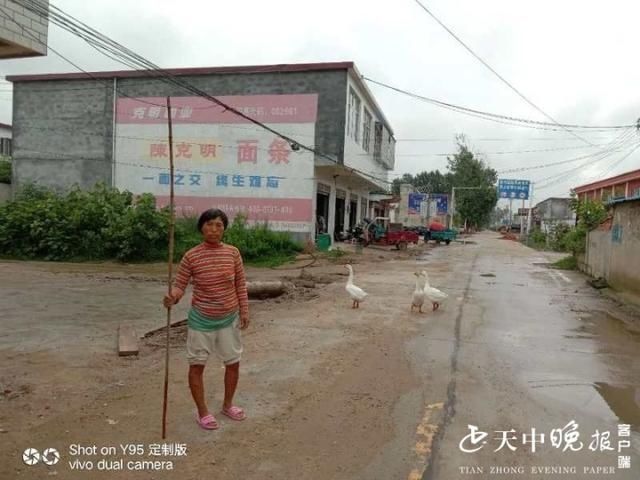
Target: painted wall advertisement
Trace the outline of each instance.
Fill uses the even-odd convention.
[[[434,194],[410,193],[408,197],[408,214],[419,215],[424,214],[424,202],[430,202],[434,205],[429,205],[429,207],[433,206],[433,208],[429,208],[430,214],[433,215],[446,215],[448,212],[448,194]]]
[[[232,217],[241,212],[246,214],[250,222],[267,220],[274,231],[311,232],[314,165],[314,154],[303,149],[293,151],[288,142],[270,132],[203,98],[197,97],[171,97],[171,115],[173,127],[174,181],[176,213],[182,216],[196,216],[208,208],[220,208]],[[155,194],[159,207],[169,204],[169,154],[166,97],[146,97],[142,98],[120,98],[117,103],[115,184],[117,188],[138,194],[147,192]],[[317,94],[296,95],[254,95],[217,97],[223,102],[304,144],[314,144],[317,110]]]

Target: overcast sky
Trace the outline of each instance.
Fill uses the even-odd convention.
[[[354,61],[362,74],[414,93],[479,110],[543,121],[548,119],[519,97],[460,45],[413,0],[339,0],[307,1],[293,0],[212,2],[208,0],[138,0],[134,2],[94,0],[55,0],[51,3],[165,68],[304,62]],[[637,24],[640,17],[640,2],[613,0],[599,2],[574,0],[525,2],[508,0],[424,0],[423,4],[526,97],[559,122],[586,125],[633,125],[640,115],[640,64],[637,60]],[[369,86],[392,125],[397,141],[395,174],[446,168],[446,154],[454,151],[454,135],[464,133],[475,151],[483,154],[487,162],[497,170],[540,165],[567,160],[602,150],[622,132],[577,132],[585,142],[564,131],[546,131],[495,123],[446,110],[370,84]],[[575,168],[565,179],[535,191],[535,202],[551,196],[566,196],[572,186],[640,167],[640,149],[620,161],[640,140],[640,135],[633,133],[616,153],[602,160],[590,159],[500,176],[538,181]],[[87,70],[124,69],[121,65],[101,56],[78,39],[54,26],[50,26],[49,45]],[[50,51],[48,57],[0,61],[0,76],[30,73],[72,72],[76,69]],[[11,123],[11,85],[0,81],[0,123]],[[564,149],[544,152],[499,154],[495,152]]]

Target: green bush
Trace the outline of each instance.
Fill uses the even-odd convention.
[[[555,268],[565,270],[577,270],[577,260],[575,256],[571,255],[552,263],[554,264],[551,265]]]
[[[83,191],[76,187],[63,195],[44,188],[31,185],[22,189],[15,200],[0,207],[0,254],[20,258],[41,258],[49,260],[69,260],[73,259],[92,260],[102,259],[137,260],[151,260],[161,258],[166,250],[166,234],[169,218],[166,211],[157,211],[153,195],[143,195],[136,198],[130,193],[98,185],[91,191]]]
[[[578,226],[570,230],[564,237],[563,241],[566,251],[571,252],[574,256],[580,253],[584,253],[586,249],[586,239],[588,231],[584,225],[578,225]]]
[[[12,170],[12,165],[10,161],[0,159],[0,183],[11,184]]]
[[[302,246],[292,240],[287,232],[278,232],[270,230],[267,223],[259,223],[253,226],[248,226],[244,215],[236,215],[232,223],[225,232],[224,237],[224,241],[237,247],[245,260],[251,263],[269,266],[281,263],[302,250]]]
[[[64,194],[32,185],[22,189],[15,200],[0,207],[0,255],[17,258],[56,260],[91,260],[114,259],[122,261],[143,261],[166,260],[168,253],[168,234],[170,217],[168,209],[157,210],[154,195],[148,194],[137,196],[101,185],[96,186],[92,191],[85,191],[75,188]],[[277,265],[289,259],[303,248],[291,240],[287,233],[270,231],[265,223],[248,228],[245,217],[238,215],[225,233],[224,241],[237,247],[247,262],[256,264]],[[202,241],[195,217],[176,220],[174,260],[178,261],[186,251]]]
[[[533,244],[534,248],[543,248],[546,244],[546,234],[542,231],[538,229],[536,229],[531,232],[530,238],[530,242]]]
[[[561,223],[553,226],[553,227],[549,233],[549,245],[551,250],[559,252],[565,252],[570,251],[567,244],[567,240],[569,235],[573,228],[565,224]]]

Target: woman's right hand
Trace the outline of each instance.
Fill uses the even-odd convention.
[[[169,294],[165,294],[164,298],[163,299],[163,303],[166,308],[170,308],[174,305],[178,303],[182,295],[178,292],[174,290]]]
[[[175,305],[176,301],[171,295],[167,294],[166,294],[163,299],[163,303],[166,308],[170,308],[171,306]]]

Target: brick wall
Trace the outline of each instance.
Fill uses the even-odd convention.
[[[56,188],[67,188],[75,183],[84,188],[91,188],[97,181],[112,185],[112,172],[113,80],[44,80],[19,82],[14,84],[13,153],[15,166],[13,183],[17,187],[28,182],[35,182]],[[308,139],[319,150],[343,162],[344,146],[347,70],[330,71],[202,75],[180,77],[191,84],[212,95],[288,94],[317,93],[319,97],[315,139]],[[161,81],[142,77],[117,80],[119,94],[133,97],[156,96],[185,96],[190,94],[179,87]]]
[[[4,47],[0,52],[5,57],[35,55],[46,55],[47,51],[48,29],[48,17],[44,17],[30,10],[19,5],[14,0],[0,0],[0,9],[4,14],[0,16],[0,39],[1,39],[14,45],[14,47]],[[48,6],[48,0],[37,0],[44,6]],[[10,15],[11,19],[5,17]]]

